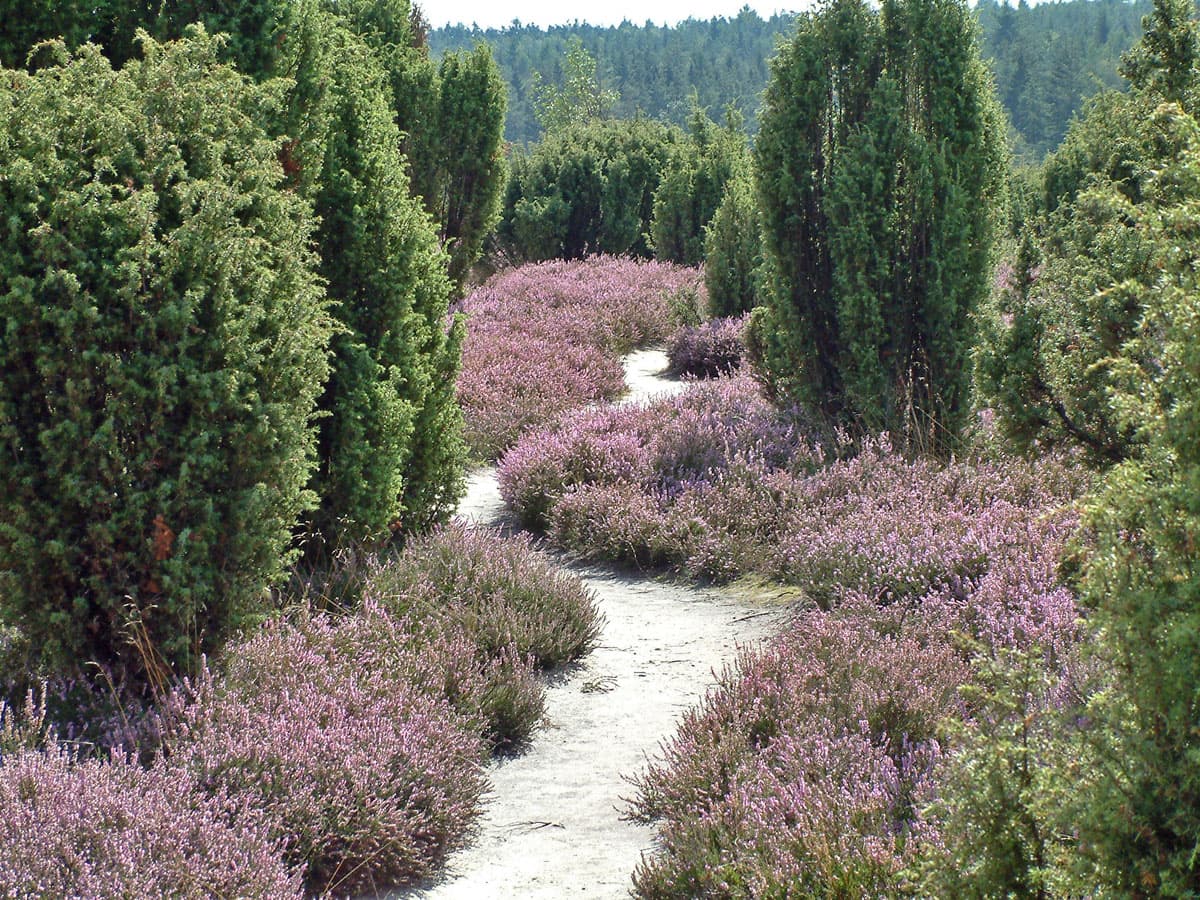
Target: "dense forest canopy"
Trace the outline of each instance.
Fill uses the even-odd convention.
[[[506,139],[516,142],[537,140],[541,131],[535,114],[534,73],[557,82],[569,42],[576,37],[598,61],[602,85],[620,94],[611,114],[620,118],[640,113],[681,125],[686,124],[693,100],[715,116],[731,104],[741,111],[751,132],[757,131],[759,100],[768,78],[768,62],[781,38],[792,34],[796,16],[781,13],[764,20],[746,6],[735,17],[686,21],[671,27],[625,23],[611,28],[580,23],[543,29],[517,22],[501,30],[454,25],[430,31],[429,42],[433,54],[470,47],[482,39],[490,44],[510,89]],[[1147,0],[1082,0],[1017,6],[983,0],[975,7],[981,29],[981,53],[995,72],[998,94],[1014,126],[1013,143],[1018,156],[1036,161],[1059,144],[1071,117],[1085,98],[1104,88],[1121,87],[1116,71],[1120,56],[1141,34],[1141,18],[1151,9]]]

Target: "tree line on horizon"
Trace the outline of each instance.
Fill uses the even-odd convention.
[[[483,29],[459,24],[430,30],[428,40],[432,55],[469,48],[481,41],[490,44],[509,91],[505,139],[517,144],[539,140],[542,131],[537,115],[537,78],[557,84],[564,77],[567,52],[574,39],[597,61],[601,85],[618,95],[611,114],[621,119],[642,115],[684,127],[695,105],[717,116],[730,105],[740,112],[751,135],[757,131],[760,106],[769,75],[769,63],[780,41],[790,37],[796,28],[796,14],[780,13],[764,19],[746,6],[736,16],[686,20],[674,26],[625,23],[608,27],[581,23],[543,28],[516,22],[504,28]],[[1011,142],[1019,160],[1036,163],[1060,143],[1071,118],[1089,95],[1122,85],[1116,73],[1120,57],[1141,35],[1141,18],[1151,10],[1150,0],[1079,0],[1031,5],[983,0],[973,8],[980,27],[981,54],[994,73],[998,96],[1012,123]]]

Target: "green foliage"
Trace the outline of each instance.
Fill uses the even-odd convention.
[[[60,39],[70,48],[74,48],[88,40],[91,32],[93,10],[98,11],[97,19],[102,18],[108,3],[95,3],[90,0],[28,0],[19,4],[14,0],[5,0],[0,6],[0,67],[19,68],[25,65],[26,57],[33,45],[43,40]]]
[[[444,382],[456,373],[460,336],[447,337],[443,324],[449,292],[444,259],[430,221],[410,190],[383,70],[368,45],[330,17],[314,34],[324,51],[317,59],[328,87],[321,168],[313,200],[321,222],[317,235],[320,269],[344,330],[335,337],[333,372],[320,405],[329,414],[320,425],[320,467],[314,485],[322,503],[311,525],[329,543],[377,541],[396,531],[409,531],[443,517],[462,479],[458,413]]]
[[[1110,393],[1123,376],[1115,364],[1142,325],[1149,290],[1160,278],[1157,236],[1146,231],[1148,204],[1133,204],[1112,182],[1096,181],[1072,202],[1060,207],[1045,222],[1043,249],[1037,248],[1030,233],[1023,238],[1022,252],[992,315],[985,317],[984,335],[977,352],[977,374],[981,395],[997,409],[1002,429],[1015,446],[1027,450],[1038,444],[1069,443],[1084,448],[1092,462],[1105,466],[1128,456],[1136,437],[1133,429],[1120,421],[1110,406]]]
[[[760,216],[752,178],[747,171],[733,176],[726,184],[724,194],[714,216],[705,231],[704,271],[708,297],[708,312],[713,317],[734,316],[760,305],[759,285],[762,249]]]
[[[220,52],[222,60],[234,63],[241,72],[260,78],[273,71],[279,51],[286,40],[292,5],[282,0],[240,0],[234,4],[220,0],[174,0],[168,3],[131,2],[127,0],[97,0],[85,3],[78,0],[12,0],[0,3],[0,65],[23,66],[28,49],[37,41],[61,38],[70,49],[89,41],[98,44],[116,68],[141,55],[136,32],[141,28],[159,41],[180,39],[189,25],[199,23],[211,34],[225,33],[228,37]]]
[[[162,45],[146,40],[145,57],[117,70],[90,44],[33,75],[5,71],[0,88],[0,450],[0,609],[49,665],[72,668],[94,659],[131,678],[158,681],[171,669],[189,671],[231,631],[262,615],[265,590],[290,562],[290,528],[315,499],[307,487],[314,460],[313,408],[328,370],[326,351],[332,327],[313,270],[311,210],[296,194],[283,190],[278,147],[259,126],[279,99],[277,90],[255,87],[218,60],[219,42],[197,31],[184,42]]]
[[[1074,789],[1081,783],[1077,736],[1051,700],[1055,684],[1041,650],[1002,650],[997,659],[973,645],[975,677],[959,691],[971,714],[966,721],[948,722],[944,745],[948,750],[933,774],[939,797],[922,813],[941,833],[940,847],[929,848],[914,870],[918,896],[987,900],[996,897],[1046,898],[1087,895],[1087,885],[1077,880],[1078,849],[1067,820],[1076,809]]]
[[[953,443],[967,411],[967,361],[973,309],[986,294],[993,237],[1002,214],[1006,164],[999,111],[976,49],[974,25],[964,5],[954,0],[891,0],[877,13],[857,0],[834,0],[819,12],[802,16],[796,36],[775,60],[756,148],[759,198],[763,219],[764,249],[771,272],[765,325],[767,373],[777,390],[835,420],[871,431],[886,429],[926,447],[944,448]]]
[[[1069,204],[1095,179],[1112,182],[1129,201],[1136,203],[1142,201],[1142,186],[1162,159],[1174,155],[1178,148],[1161,143],[1161,135],[1146,127],[1159,101],[1155,94],[1138,92],[1129,93],[1107,92],[1092,99],[1085,107],[1084,114],[1072,123],[1062,144],[1047,159],[1042,170],[1040,206],[1051,213],[1062,204]]]
[[[689,140],[683,143],[671,161],[655,194],[650,234],[656,259],[691,266],[699,265],[704,258],[704,233],[720,203],[727,183],[735,173],[747,171],[749,164],[749,153],[740,118],[736,111],[730,109],[725,128],[717,127],[702,110],[696,109],[691,120]]]
[[[602,121],[565,128],[551,134],[525,154],[514,157],[497,236],[504,252],[518,260],[574,259],[597,253],[649,257],[646,235],[653,212],[653,199],[665,168],[683,138],[679,131],[648,120]]]
[[[1141,335],[1151,303],[1177,241],[1159,225],[1163,211],[1186,198],[1179,179],[1163,178],[1161,170],[1187,153],[1192,137],[1179,115],[1167,114],[1162,89],[1181,96],[1192,93],[1171,71],[1151,72],[1148,60],[1159,59],[1165,67],[1183,65],[1152,49],[1162,43],[1154,31],[1179,13],[1172,0],[1161,0],[1162,12],[1147,18],[1147,38],[1131,55],[1128,69],[1141,83],[1129,94],[1108,93],[1090,104],[1087,115],[1073,124],[1061,148],[1047,160],[1043,175],[1044,214],[1027,226],[1023,255],[990,314],[981,318],[988,336],[977,353],[977,378],[982,397],[997,409],[1003,429],[1016,445],[1027,450],[1036,444],[1067,443],[1082,447],[1095,465],[1110,465],[1137,453],[1142,439],[1133,423],[1111,404],[1113,392],[1122,388],[1126,365],[1151,366],[1158,352]],[[1145,355],[1140,360],[1128,357],[1134,351]]]
[[[438,65],[431,60],[423,39],[418,13],[408,0],[325,0],[329,7],[372,48],[386,73],[403,152],[408,160],[412,194],[422,198],[426,210],[437,224],[439,239],[449,255],[449,272],[456,291],[460,292],[473,263],[480,257],[485,239],[496,223],[506,174],[501,148],[505,114],[505,88],[490,51],[484,44],[464,52],[446,54]]]
[[[1160,277],[1151,285],[1129,286],[1142,312],[1141,324],[1115,361],[1110,402],[1120,425],[1137,433],[1137,453],[1110,470],[1086,514],[1097,545],[1085,562],[1080,581],[1083,597],[1090,605],[1115,671],[1112,697],[1098,696],[1091,711],[1113,737],[1099,766],[1100,780],[1085,799],[1084,840],[1094,847],[1117,894],[1131,896],[1195,897],[1200,891],[1200,752],[1195,735],[1200,719],[1200,421],[1200,147],[1200,126],[1173,106],[1163,106],[1153,126],[1184,138],[1187,148],[1147,187],[1154,201],[1141,214],[1141,227],[1152,234]]]
[[[449,276],[460,293],[473,263],[480,258],[484,242],[499,220],[501,200],[507,172],[501,147],[506,107],[506,90],[488,46],[479,44],[471,53],[447,54],[439,64],[435,136],[437,152],[424,181],[414,185],[439,226],[441,242],[449,254]]]
[[[535,97],[535,110],[538,121],[547,133],[575,125],[580,125],[606,118],[619,97],[617,92],[602,87],[597,72],[596,60],[583,48],[580,38],[574,38],[568,42],[562,68],[562,88],[546,82],[538,72],[533,74],[532,86]]]
[[[1143,38],[1123,59],[1121,73],[1137,90],[1150,91],[1166,100],[1180,105],[1191,113],[1195,108],[1196,70],[1200,55],[1200,26],[1195,20],[1194,0],[1155,0],[1152,13],[1143,19]]]

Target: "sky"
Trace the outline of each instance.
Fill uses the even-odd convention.
[[[640,26],[649,20],[658,25],[672,25],[688,18],[706,20],[716,16],[733,18],[744,5],[748,5],[764,19],[779,10],[806,8],[809,4],[803,0],[780,3],[776,0],[760,0],[754,3],[743,0],[607,0],[603,2],[577,3],[561,0],[422,0],[417,2],[431,25],[438,27],[448,24],[477,24],[482,28],[502,28],[518,19],[524,24],[544,27],[578,21],[603,26],[620,24],[624,19]]]

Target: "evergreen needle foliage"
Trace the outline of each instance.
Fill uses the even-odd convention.
[[[5,71],[0,84],[0,450],[0,613],[23,630],[43,661],[71,669],[90,659],[152,684],[173,670],[189,670],[228,633],[261,614],[265,591],[289,561],[290,527],[316,499],[307,487],[314,460],[314,406],[328,371],[326,352],[331,326],[309,248],[313,227],[308,205],[283,187],[278,146],[259,125],[279,96],[218,63],[219,43],[198,30],[178,44],[143,43],[145,56],[116,71],[91,44],[71,56],[58,46],[56,63],[32,75]]]
[[[757,322],[767,339],[767,369],[776,389],[838,421],[873,431],[887,429],[931,448],[951,445],[966,416],[972,310],[986,293],[997,209],[1001,207],[1006,162],[1000,112],[976,47],[974,22],[964,3],[953,0],[887,0],[878,13],[858,0],[834,0],[800,19],[797,34],[774,62],[756,147],[758,186],[770,276],[767,319]]]
[[[445,260],[428,216],[408,190],[407,173],[382,68],[367,45],[332,18],[315,36],[321,42],[328,92],[323,135],[324,154],[314,200],[321,223],[318,233],[320,268],[343,329],[335,336],[333,372],[320,405],[330,415],[321,422],[320,469],[314,486],[322,504],[312,523],[326,542],[380,540],[396,530],[412,531],[448,514],[461,480],[461,418],[445,385],[457,372],[460,325],[448,336],[444,324],[450,290]]]
[[[531,150],[514,158],[497,235],[501,250],[515,261],[540,261],[557,258],[570,260],[596,254],[651,256],[647,236],[653,216],[654,197],[668,163],[683,140],[681,131],[645,119],[618,121],[599,121],[568,126],[553,132]]]
[[[656,259],[692,266],[702,263],[705,251],[705,232],[721,201],[726,185],[733,176],[749,170],[749,154],[740,116],[731,109],[724,127],[717,127],[702,110],[696,109],[689,124],[689,140],[683,143],[669,165],[655,194],[653,217],[650,232]]]

